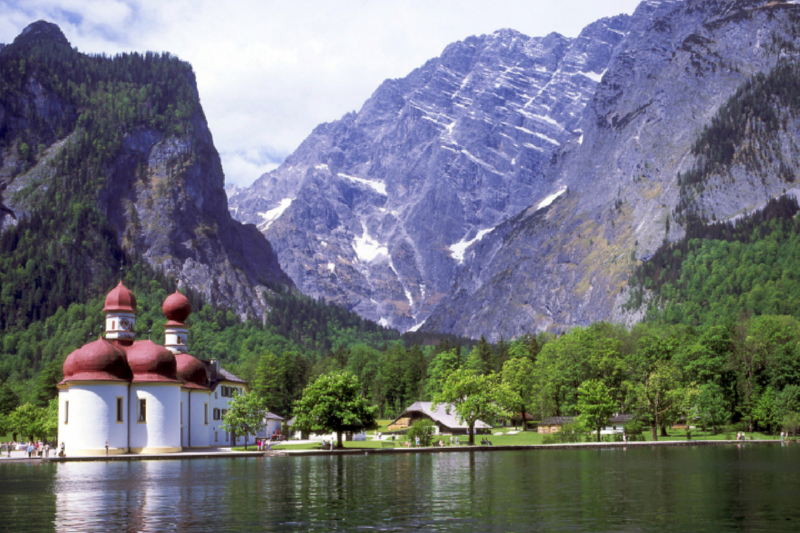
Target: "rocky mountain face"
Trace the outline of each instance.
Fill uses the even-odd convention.
[[[241,222],[257,225],[276,250],[282,267],[304,293],[346,305],[363,316],[403,330],[418,328],[438,305],[451,294],[454,281],[479,261],[474,254],[489,232],[532,204],[547,203],[555,181],[545,177],[553,156],[567,146],[579,146],[585,139],[584,111],[632,28],[644,33],[646,24],[621,16],[597,21],[572,40],[557,34],[532,38],[508,29],[458,42],[404,78],[385,81],[357,113],[350,113],[338,121],[318,126],[281,167],[263,176],[249,188],[229,190],[230,213]],[[437,327],[457,329],[440,321]]]
[[[13,43],[0,49],[2,92],[0,99],[0,178],[6,185],[3,201],[16,217],[1,212],[2,224],[11,225],[24,216],[35,216],[44,220],[68,206],[77,213],[74,227],[80,227],[79,218],[97,207],[110,225],[122,250],[200,292],[210,302],[236,309],[240,315],[263,317],[267,307],[261,291],[271,284],[292,284],[281,269],[267,239],[254,227],[234,221],[228,212],[222,168],[200,104],[192,68],[168,55],[129,55],[113,58],[90,58],[72,49],[58,26],[41,21],[30,25]],[[81,239],[62,226],[40,235],[45,250],[56,237],[60,247]],[[115,261],[96,248],[84,267],[91,273],[93,262]]]
[[[540,189],[561,195],[550,204],[535,204],[487,234],[475,248],[473,258],[459,276],[453,291],[432,314],[423,328],[472,335],[479,331],[495,339],[543,329],[562,330],[570,326],[601,320],[625,320],[619,308],[626,299],[626,284],[634,264],[649,257],[665,239],[674,240],[683,235],[682,220],[688,210],[712,220],[727,220],[783,192],[793,179],[798,158],[793,133],[797,127],[797,118],[779,114],[780,129],[763,145],[752,141],[749,148],[762,155],[750,159],[732,155],[745,153],[747,146],[731,144],[731,156],[726,163],[710,169],[702,187],[688,187],[685,176],[704,164],[703,155],[692,147],[723,105],[744,84],[796,60],[800,7],[793,2],[689,0],[643,2],[633,15],[627,37],[614,53],[607,70],[577,126],[584,131],[583,142],[559,149]],[[761,127],[754,115],[741,116],[748,130]]]

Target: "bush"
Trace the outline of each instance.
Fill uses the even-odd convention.
[[[576,423],[563,425],[561,431],[556,433],[548,434],[543,437],[543,444],[570,443],[576,443],[586,441],[591,436],[582,425]]]
[[[624,425],[624,433],[628,436],[628,440],[633,441],[637,441],[644,440],[643,435],[642,435],[645,429],[643,423],[638,420],[634,420]]]
[[[407,437],[412,443],[415,442],[417,435],[420,439],[421,446],[430,446],[431,444],[432,437],[436,430],[436,427],[432,420],[426,418],[413,423],[413,424],[409,429],[407,433]]]
[[[603,435],[601,435],[601,441],[604,442],[623,442],[623,433],[619,432],[620,433],[614,433]]]

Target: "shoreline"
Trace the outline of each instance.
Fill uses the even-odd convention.
[[[125,454],[105,456],[31,458],[1,458],[0,463],[48,463],[117,461],[206,459],[213,458],[227,459],[269,457],[296,457],[389,454],[483,452],[560,450],[569,449],[593,449],[600,450],[651,447],[721,446],[763,444],[789,444],[779,440],[753,440],[747,441],[711,440],[697,441],[643,441],[624,443],[593,442],[589,443],[571,443],[540,445],[503,445],[493,446],[470,445],[438,447],[404,448],[350,448],[339,450],[284,450],[235,452],[230,451],[178,452],[177,453],[144,455],[140,454]]]

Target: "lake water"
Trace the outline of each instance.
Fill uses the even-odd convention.
[[[523,531],[800,531],[800,446],[748,445],[743,446],[515,451],[351,456],[285,457],[229,459],[38,464],[0,464],[0,530],[19,531],[437,531],[494,532]]]

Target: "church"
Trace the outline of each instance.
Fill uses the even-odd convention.
[[[67,456],[86,456],[129,453],[148,454],[170,453],[217,446],[236,445],[236,436],[226,433],[220,426],[233,395],[249,392],[247,383],[219,366],[219,362],[199,360],[188,353],[188,327],[186,322],[192,310],[189,300],[177,291],[164,301],[162,309],[167,321],[165,331],[165,347],[148,340],[135,340],[136,298],[121,282],[106,296],[104,310],[106,336],[86,345],[68,355],[63,367],[64,379],[58,384],[59,410],[58,444],[64,443]],[[254,436],[248,436],[249,442],[254,442]]]

